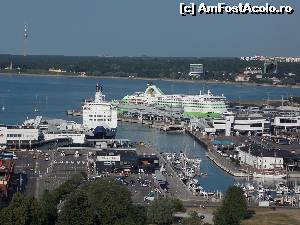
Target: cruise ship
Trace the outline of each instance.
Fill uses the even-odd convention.
[[[94,101],[86,101],[82,107],[83,113],[83,124],[84,128],[88,131],[86,137],[86,138],[103,139],[110,139],[115,137],[117,130],[117,109],[109,102],[105,101],[105,95],[102,94],[102,87],[97,84],[96,89],[95,97]]]
[[[182,104],[184,112],[184,116],[185,115],[193,117],[210,117],[214,118],[219,117],[224,113],[227,112],[227,108],[225,103],[226,99],[223,95],[221,96],[216,96],[211,93],[211,91],[207,90],[209,91],[205,94],[201,94],[197,95],[189,95],[182,98]]]
[[[127,95],[122,99],[122,103],[126,104],[143,105],[152,105],[156,104],[159,97],[165,96],[165,94],[155,85],[148,84],[148,86],[145,91],[146,92],[136,92],[132,95]]]
[[[182,110],[184,115],[192,117],[210,117],[214,118],[218,117],[223,113],[227,111],[225,100],[227,99],[223,96],[215,96],[209,91],[205,94],[193,95],[185,95],[179,94],[167,95],[162,92],[156,85],[148,85],[148,86],[145,92],[137,92],[132,95],[127,95],[122,99],[121,104],[121,110],[131,105],[146,106],[153,106],[165,109],[178,108]]]

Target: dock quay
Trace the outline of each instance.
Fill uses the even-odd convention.
[[[160,129],[164,131],[184,131],[185,129],[186,124],[184,123],[179,123],[159,121],[151,120],[145,120],[129,117],[120,117],[119,115],[118,120],[118,121],[122,122],[131,123],[137,123],[142,124],[149,127],[149,128],[153,128]]]
[[[219,167],[228,173],[234,176],[235,177],[246,177],[250,175],[246,173],[239,170],[242,169],[236,166],[229,160],[221,156],[220,155],[215,149],[211,142],[211,140],[201,134],[201,132],[197,131],[192,131],[186,130],[186,133],[190,135],[192,137],[200,144],[204,146],[207,151],[207,157],[211,160]]]

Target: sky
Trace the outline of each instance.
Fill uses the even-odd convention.
[[[295,11],[293,15],[202,15],[182,17],[179,13],[179,3],[202,2],[194,0],[69,0],[1,0],[0,15],[0,54],[23,54],[23,40],[24,24],[28,25],[27,53],[34,55],[110,56],[158,56],[166,57],[170,56],[183,57],[233,57],[258,55],[277,56],[300,56],[300,0],[219,0],[231,5],[238,2],[258,4],[291,5]],[[207,4],[216,4],[217,0],[202,0]]]

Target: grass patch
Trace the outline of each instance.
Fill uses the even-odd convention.
[[[299,221],[298,221],[290,216],[282,213],[267,213],[263,214],[258,214],[254,215],[254,217],[250,219],[242,221],[242,225],[299,225]]]

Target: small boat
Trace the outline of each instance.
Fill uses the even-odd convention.
[[[82,111],[74,111],[72,115],[75,116],[82,116]]]
[[[74,110],[67,110],[66,113],[68,115],[73,115]]]
[[[187,188],[193,193],[200,193],[204,191],[202,187],[199,185],[197,180],[195,179],[190,179],[192,180],[188,180],[186,184]]]
[[[298,187],[295,187],[294,192],[295,194],[300,195],[300,186],[296,186]]]
[[[190,178],[194,178],[196,175],[194,169],[192,168],[186,167],[188,168],[184,168],[183,170],[183,174],[184,173],[186,177]]]
[[[213,196],[215,193],[213,192],[201,191],[200,194],[201,195],[205,197]]]
[[[257,178],[272,179],[284,179],[286,178],[286,174],[285,173],[275,172],[264,172],[260,173],[254,172],[253,174],[253,178]]]
[[[5,107],[6,106],[2,105],[2,111],[5,111]]]
[[[276,193],[279,194],[285,193],[289,193],[289,188],[285,186],[286,185],[282,182],[281,182],[277,185],[276,189]]]
[[[300,186],[297,185],[297,181],[295,181],[294,192],[294,194],[300,195]]]

